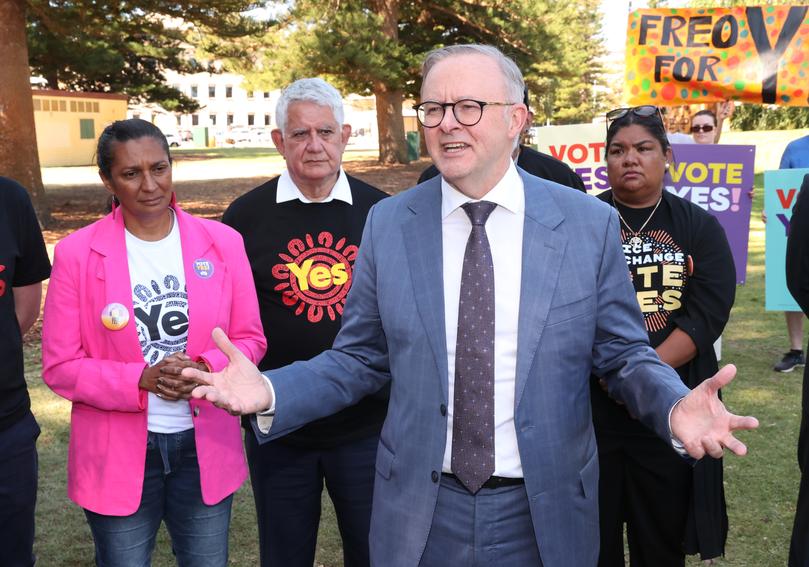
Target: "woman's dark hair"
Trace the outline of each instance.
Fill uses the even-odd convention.
[[[170,163],[172,162],[168,143],[160,129],[150,122],[136,118],[114,121],[104,129],[98,140],[96,156],[99,169],[106,178],[110,177],[113,160],[114,143],[125,142],[146,137],[151,137],[158,141],[162,146]]]
[[[624,115],[610,123],[607,130],[606,146],[608,151],[611,142],[614,137],[621,129],[634,124],[641,126],[660,143],[663,153],[665,153],[670,147],[665,128],[660,115],[656,113],[650,116],[642,116],[630,111]]]
[[[715,128],[718,124],[716,115],[712,110],[704,109],[699,111],[692,115],[691,120],[698,116],[709,116],[712,121]]]

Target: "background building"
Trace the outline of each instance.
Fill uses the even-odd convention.
[[[156,105],[132,105],[127,116],[140,118],[154,122],[165,134],[176,135],[180,140],[197,146],[242,144],[272,146],[270,131],[277,127],[274,112],[281,90],[266,91],[249,89],[242,86],[244,79],[241,75],[229,73],[199,73],[186,75],[168,71],[166,75],[166,82],[200,103],[200,109],[191,114],[181,114],[168,111]],[[351,145],[359,147],[378,147],[375,98],[350,94],[344,98],[345,123],[352,125]]]
[[[106,125],[113,121],[126,118],[128,96],[109,93],[88,93],[39,89],[32,90],[36,134],[40,164],[44,167],[53,166],[87,165],[93,163],[95,154],[97,137]]]

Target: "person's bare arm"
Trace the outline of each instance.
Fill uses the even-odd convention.
[[[24,335],[31,327],[38,318],[40,313],[42,293],[42,283],[39,282],[25,286],[14,287],[13,292],[15,307],[15,311],[21,333]]]

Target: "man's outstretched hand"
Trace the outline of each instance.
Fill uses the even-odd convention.
[[[220,371],[211,373],[192,368],[183,368],[182,375],[193,380],[199,384],[191,393],[192,397],[206,400],[234,415],[251,414],[269,409],[274,401],[269,387],[265,379],[253,363],[231,343],[222,329],[216,327],[211,334],[216,345],[228,358],[228,365]]]
[[[699,459],[707,454],[715,458],[722,457],[725,447],[737,455],[746,455],[747,447],[733,435],[733,431],[754,429],[758,427],[758,420],[750,416],[738,416],[728,412],[718,396],[719,390],[731,382],[737,373],[734,365],[726,365],[717,374],[701,383],[676,405],[671,414],[671,427],[673,436],[680,441],[691,457]]]

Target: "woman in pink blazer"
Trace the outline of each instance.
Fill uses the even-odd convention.
[[[219,370],[228,362],[210,339],[212,328],[219,326],[252,362],[260,360],[266,349],[251,272],[240,235],[225,225],[187,215],[175,204],[168,144],[159,129],[145,121],[136,119],[114,122],[100,135],[97,153],[101,179],[114,200],[111,214],[67,237],[57,245],[44,314],[42,350],[44,380],[58,394],[73,402],[68,463],[68,495],[84,509],[94,538],[97,566],[149,565],[157,528],[165,520],[179,566],[225,566],[226,560],[232,495],[247,477],[238,420],[210,403],[189,398],[194,384],[181,376],[182,367],[191,366]]]

